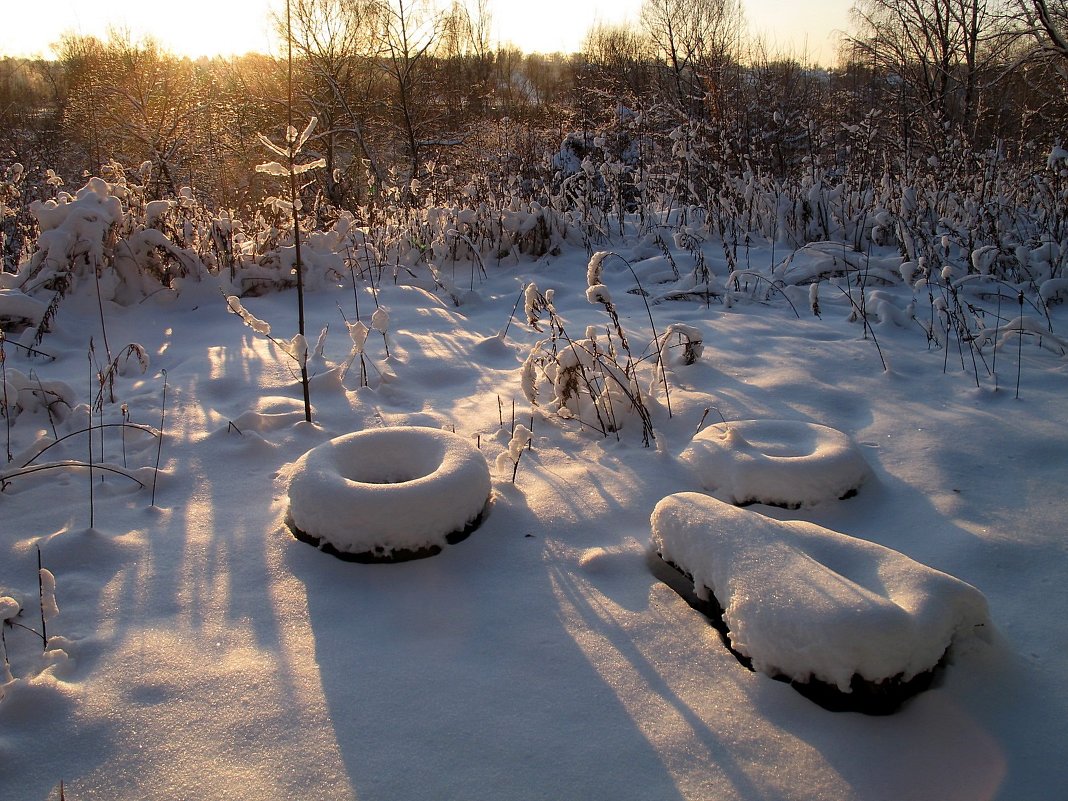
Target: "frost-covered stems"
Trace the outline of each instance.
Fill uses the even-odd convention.
[[[744,279],[747,292],[749,279],[752,279],[755,285],[766,284],[768,288],[768,293],[766,297],[770,297],[771,292],[775,291],[781,294],[791,308],[797,318],[801,318],[792,300],[783,290],[781,283],[772,280],[758,272],[751,270],[736,270],[729,275],[726,281],[726,287],[736,292],[741,292],[743,279]],[[812,297],[810,292],[810,303]]]
[[[296,180],[295,174],[291,172],[289,180],[290,184],[291,200],[293,204],[293,222],[295,257],[295,267],[297,282],[298,308],[298,335],[303,338],[305,334],[304,290],[299,217]],[[306,362],[302,361],[301,366],[301,380],[306,423],[312,420],[311,410],[309,377]]]
[[[382,307],[378,307],[372,315],[371,322],[371,328],[380,333],[383,339],[385,353],[388,359],[390,355],[388,342],[389,320],[389,315],[386,309]]]
[[[870,334],[877,351],[884,372],[888,372],[888,367],[880,345],[866,313],[854,298],[851,292],[835,284],[830,284],[847,298],[851,306],[853,315],[862,319],[865,335]]]
[[[629,357],[625,367],[618,364],[610,333],[608,350],[598,343],[595,327],[589,326],[582,340],[574,340],[567,333],[553,306],[553,292],[548,289],[543,296],[532,283],[525,292],[525,308],[528,325],[541,332],[539,324],[542,312],[549,313],[550,338],[538,343],[531,350],[521,370],[521,382],[525,396],[533,404],[537,405],[539,373],[551,384],[554,394],[553,401],[560,416],[596,428],[605,436],[610,432],[619,433],[622,411],[632,410],[641,418],[643,429],[643,444],[649,446],[655,437],[649,412],[637,383],[633,361]],[[596,417],[596,427],[589,421]]]
[[[571,416],[567,404],[570,399],[577,396],[580,375],[592,400],[600,396],[585,372],[584,365],[590,366],[588,357],[584,360],[576,344],[568,335],[553,306],[554,290],[548,288],[543,295],[534,283],[529,283],[524,292],[524,310],[528,325],[538,332],[543,332],[540,324],[542,313],[549,314],[550,338],[535,345],[528,355],[521,369],[521,383],[525,397],[535,406],[538,401],[538,384],[537,369],[540,365],[543,374],[553,385],[556,403],[562,415]],[[597,418],[597,429],[606,437],[609,430],[616,430],[614,426],[608,426],[602,416],[601,404],[594,402],[593,408]],[[557,338],[564,339],[565,345],[562,350],[558,347]],[[550,344],[550,352],[546,354],[543,349]],[[579,415],[579,422],[586,423]]]
[[[56,584],[55,576],[42,566],[42,557],[40,548],[38,546],[37,553],[41,622],[41,635],[43,646],[47,649],[47,622],[59,614],[59,609],[55,598]]]
[[[0,649],[3,669],[0,673],[0,687],[13,680],[7,650],[5,630],[8,627],[19,627],[41,638],[43,650],[48,650],[47,622],[59,615],[59,608],[55,598],[56,584],[55,576],[42,566],[42,557],[39,545],[37,549],[38,581],[38,592],[40,611],[40,632],[15,620],[22,613],[21,604],[12,596],[0,596]],[[4,696],[0,689],[0,700]]]
[[[681,361],[682,365],[691,365],[696,363],[702,355],[704,348],[703,335],[699,329],[693,326],[681,323],[672,323],[665,331],[663,337],[666,342],[672,335],[677,336],[684,350]]]
[[[1022,352],[1023,330],[1024,292],[1018,292],[1019,318],[1018,347],[1017,358],[1017,374],[1015,398],[1019,400],[1022,369]]]
[[[90,516],[89,527],[91,530],[94,526],[95,510],[94,485],[93,473],[92,422],[92,405],[90,405],[88,412],[89,431],[88,442],[89,488]],[[94,374],[92,352],[92,340],[90,340],[89,352],[87,355],[89,363],[89,379],[90,397],[92,397],[92,393]]]
[[[255,332],[265,337],[279,348],[299,365],[302,370],[306,370],[308,354],[308,345],[306,337],[301,333],[296,334],[289,342],[280,340],[271,334],[271,327],[269,323],[256,317],[246,309],[238,297],[230,295],[226,297],[228,307],[231,312],[241,317],[244,323]]]
[[[340,377],[343,381],[355,359],[359,356],[361,368],[361,386],[367,386],[367,380],[366,363],[364,353],[366,341],[369,331],[368,326],[358,319],[355,323],[346,323],[352,344],[351,350],[345,366],[341,372]]]
[[[168,379],[167,372],[165,369],[161,371],[164,379],[162,396],[161,411],[161,419],[153,479],[150,504],[155,508],[155,501],[156,487],[159,470],[164,433]]]
[[[601,251],[593,254],[588,265],[587,280],[589,287],[587,294],[588,302],[601,302],[612,319],[622,345],[630,357],[629,348],[607,289],[602,282],[604,261],[611,256],[622,261],[641,290],[641,282],[629,261],[617,253]],[[664,388],[665,403],[670,418],[672,414],[669,388],[664,367],[660,338],[657,334],[646,292],[642,291],[641,295],[648,317],[653,344],[656,350],[658,378]]]
[[[0,330],[0,389],[2,389],[3,414],[5,419],[6,439],[6,452],[7,462],[11,462],[14,459],[11,451],[11,407],[9,402],[6,366],[6,352],[4,346],[6,339],[3,330]]]
[[[0,674],[0,688],[14,679],[11,673],[6,643],[6,627],[15,625],[14,620],[21,611],[21,605],[12,597],[3,595],[0,599],[0,649],[3,661],[3,670]],[[0,698],[2,698],[2,689],[0,689]]]
[[[133,360],[142,375],[149,368],[149,357],[143,346],[137,343],[131,343],[124,348],[113,358],[108,354],[110,360],[104,368],[97,368],[98,389],[93,402],[93,407],[101,411],[105,400],[105,389],[107,393],[107,399],[111,404],[117,400],[114,392],[116,377],[124,372]],[[96,352],[91,339],[90,344],[90,356],[95,356]]]

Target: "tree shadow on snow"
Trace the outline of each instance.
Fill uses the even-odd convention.
[[[364,565],[342,562],[293,540],[285,562],[305,587],[322,687],[346,771],[360,801],[433,796],[472,799],[587,797],[593,787],[597,797],[681,798],[674,780],[626,707],[553,611],[559,604],[545,553],[546,536],[520,493],[506,486],[481,525],[469,538],[430,558],[397,564]]]

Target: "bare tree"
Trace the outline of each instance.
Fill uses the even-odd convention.
[[[454,0],[442,18],[439,40],[434,49],[435,72],[434,80],[439,101],[446,105],[444,118],[455,128],[475,116],[482,116],[487,112],[494,68],[494,57],[490,32],[492,19],[487,0],[470,0],[466,3]]]
[[[192,62],[175,58],[166,53],[150,38],[136,43],[125,32],[112,31],[106,42],[91,37],[67,36],[60,42],[59,53],[67,74],[69,125],[72,135],[83,140],[89,155],[91,171],[97,172],[107,157],[115,157],[128,164],[138,164],[145,160],[152,161],[159,191],[176,194],[181,176],[187,175],[193,155],[191,147],[202,101]]]
[[[102,160],[98,119],[99,84],[102,71],[104,55],[104,44],[94,37],[65,35],[60,41],[56,49],[62,68],[63,78],[55,83],[61,88],[57,93],[61,96],[60,104],[64,108],[65,126],[69,139],[77,144],[84,153],[87,161],[85,168],[93,174],[98,174]]]
[[[290,10],[292,43],[297,56],[297,67],[300,74],[298,93],[309,115],[318,118],[320,127],[313,141],[326,162],[323,178],[327,198],[336,205],[344,205],[348,188],[355,188],[359,202],[359,189],[369,181],[372,186],[382,185],[384,176],[369,130],[373,125],[376,72],[373,57],[374,44],[372,24],[376,9],[368,0],[291,0]],[[366,175],[359,174],[361,165],[366,167]],[[277,20],[282,28],[285,21]]]
[[[583,52],[587,63],[595,74],[598,86],[615,95],[624,95],[633,98],[644,98],[650,89],[650,75],[649,68],[651,44],[641,31],[627,25],[611,25],[598,22],[588,31],[584,41]]]
[[[1024,25],[1023,32],[1034,41],[1034,49],[1031,55],[1050,60],[1054,67],[1064,79],[1068,81],[1068,2],[1064,0],[1016,0],[1015,7]]]
[[[420,0],[291,0],[294,48],[300,77],[298,93],[309,114],[319,118],[321,126],[312,143],[329,163],[324,178],[329,200],[339,205],[350,189],[358,189],[369,179],[372,188],[394,183],[406,200],[411,198],[412,180],[422,176],[435,151],[463,138],[446,131],[464,125],[471,114],[484,114],[492,82],[493,60],[489,36],[488,0],[455,1],[446,8]],[[357,204],[367,200],[355,192]],[[353,180],[345,180],[345,172],[353,173]]]
[[[1000,56],[998,48],[990,45],[1002,37],[1001,19],[994,11],[990,0],[858,0],[852,11],[856,31],[848,40],[855,60],[869,65],[874,72],[892,79],[899,88],[900,102],[910,116],[958,123],[971,133],[977,117],[978,93],[984,80]]]
[[[705,97],[717,92],[728,65],[734,60],[744,21],[744,15],[739,0],[645,0],[641,13],[642,28],[666,66],[675,101],[681,110],[694,118],[706,112]]]
[[[427,62],[442,30],[444,15],[431,9],[422,0],[383,0],[377,4],[377,28],[381,49],[380,65],[388,77],[392,90],[388,105],[393,125],[402,139],[407,173],[401,179],[406,198],[410,190],[410,181],[419,175],[422,163],[422,136],[430,120],[431,105],[428,90],[428,77]]]

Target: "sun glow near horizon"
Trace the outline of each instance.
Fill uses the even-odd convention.
[[[53,57],[52,47],[67,33],[106,38],[111,30],[128,32],[135,41],[150,36],[167,50],[186,57],[229,56],[277,50],[272,14],[284,12],[284,0],[186,0],[162,14],[158,5],[136,0],[51,0],[47,3],[30,0],[0,0],[0,56]],[[590,27],[595,23],[624,24],[637,22],[643,0],[539,0],[537,4],[512,0],[489,0],[494,43],[514,46],[526,52],[578,52]],[[762,37],[773,52],[785,52],[828,63],[833,61],[833,30],[846,28],[851,0],[824,0],[814,5],[785,2],[781,0],[743,0],[750,34]]]
[[[249,52],[268,52],[273,45],[271,10],[279,5],[279,0],[187,0],[162,13],[157,5],[134,0],[51,0],[47,3],[18,0],[4,0],[5,7],[0,13],[0,54],[49,58],[54,55],[52,48],[66,33],[107,38],[111,31],[127,32],[135,41],[150,37],[166,49],[178,55],[191,57],[240,55]]]

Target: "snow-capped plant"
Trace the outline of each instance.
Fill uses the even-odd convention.
[[[0,331],[0,366],[2,372],[4,399],[4,413],[13,424],[22,413],[43,410],[48,417],[54,433],[56,424],[65,421],[77,402],[78,396],[68,384],[61,381],[43,380],[31,370],[27,373],[12,367],[7,367],[3,351],[3,335]]]
[[[670,393],[664,368],[661,346],[661,339],[657,333],[651,310],[641,282],[629,261],[615,252],[602,252],[594,253],[588,264],[587,273],[588,287],[586,297],[588,302],[601,304],[612,321],[613,327],[626,356],[625,373],[632,376],[636,370],[636,365],[625,333],[607,287],[602,282],[605,262],[611,257],[622,261],[635,281],[644,303],[650,325],[651,341],[656,353],[657,380],[663,387],[669,418],[671,413]],[[639,392],[635,398],[644,406]]]
[[[700,329],[691,325],[680,323],[672,323],[665,330],[663,338],[667,342],[672,336],[677,337],[679,343],[683,348],[683,354],[678,362],[683,365],[693,365],[702,356],[704,348],[704,339]]]
[[[59,615],[59,608],[55,597],[56,589],[56,580],[54,574],[48,569],[40,567],[38,571],[42,622],[42,638],[47,642],[46,623]]]
[[[0,675],[0,701],[4,695],[3,687],[14,680],[10,666],[6,640],[6,629],[15,625],[14,620],[21,612],[21,605],[12,596],[0,596],[0,650],[3,661],[3,671]]]
[[[300,193],[304,186],[299,185],[298,178],[314,169],[326,166],[326,161],[322,158],[298,163],[297,158],[317,125],[317,118],[313,116],[303,131],[299,133],[292,125],[287,126],[283,146],[275,145],[266,135],[258,134],[259,141],[271,152],[283,160],[258,164],[255,171],[287,179],[290,200],[277,202],[279,210],[288,211],[292,219],[294,254],[294,268],[296,279],[298,306],[298,336],[303,341],[305,333],[304,294],[303,267],[301,249],[301,231],[300,214],[302,207]],[[299,359],[306,421],[311,423],[312,415],[308,373],[306,361],[307,350],[306,342],[303,342],[302,355]],[[294,346],[299,345],[294,338]]]
[[[15,162],[0,174],[0,273],[17,271],[20,262],[23,257],[28,242],[32,239],[33,219],[23,200],[26,192],[26,171],[21,163]]]
[[[14,595],[0,594],[0,657],[2,657],[2,670],[0,670],[0,701],[4,698],[6,689],[16,680],[12,672],[7,642],[7,628],[25,630],[41,640],[42,651],[49,651],[49,641],[47,623],[59,615],[59,608],[56,598],[56,580],[54,574],[42,565],[41,550],[37,547],[37,564],[38,596],[40,615],[40,630],[19,621],[23,610],[23,605]]]
[[[270,324],[256,317],[246,309],[239,298],[231,295],[226,297],[226,301],[231,312],[236,314],[241,317],[242,321],[255,332],[264,336],[270,336],[271,332],[271,328]]]
[[[623,364],[619,363],[611,329],[607,333],[605,346],[600,343],[595,327],[590,326],[580,340],[569,336],[553,304],[552,291],[541,294],[533,283],[524,291],[525,309],[528,325],[541,332],[540,324],[544,315],[548,317],[549,337],[532,346],[521,369],[520,381],[525,395],[532,405],[538,405],[540,393],[539,386],[544,380],[552,390],[551,406],[560,417],[575,420],[598,431],[604,436],[621,430],[625,417],[634,412],[642,422],[643,443],[648,446],[655,437],[650,413],[637,380],[636,365],[629,355]]]
[[[130,343],[117,354],[107,360],[105,364],[97,368],[97,378],[99,389],[94,405],[99,408],[104,402],[115,403],[115,383],[118,376],[129,375],[133,370],[142,375],[146,373],[151,363],[146,349],[138,343]],[[108,395],[105,399],[105,390]],[[92,351],[92,340],[90,346]]]
[[[284,146],[278,146],[263,134],[257,134],[260,141],[268,150],[281,158],[284,162],[272,161],[256,165],[256,171],[277,177],[294,178],[315,169],[325,167],[326,159],[320,158],[297,164],[296,157],[301,153],[317,124],[317,118],[312,117],[303,132],[298,133],[293,126],[287,127]],[[300,199],[294,199],[285,210],[300,209]]]
[[[516,424],[509,441],[506,450],[499,454],[496,460],[496,468],[498,473],[502,475],[511,474],[511,483],[515,483],[519,465],[523,452],[530,447],[532,440],[532,432],[525,426],[521,424]]]
[[[371,322],[371,328],[381,334],[383,339],[384,347],[387,358],[390,357],[388,340],[389,324],[389,315],[387,310],[383,307],[379,306],[372,315]]]
[[[172,287],[176,278],[199,275],[203,267],[195,253],[173,239],[158,226],[159,217],[172,201],[145,201],[144,188],[126,181],[121,165],[113,164],[110,169],[117,176],[116,183],[92,176],[73,196],[61,193],[55,199],[31,202],[29,208],[37,220],[40,231],[35,254],[18,271],[18,285],[29,294],[41,289],[55,291],[60,296],[83,283],[91,282],[104,299],[127,305],[141,300],[161,287]]]
[[[356,358],[360,359],[361,373],[361,386],[367,386],[367,378],[366,363],[364,352],[369,329],[362,321],[358,320],[354,323],[346,323],[348,332],[352,343],[351,350],[341,371],[340,377],[343,381]]]

